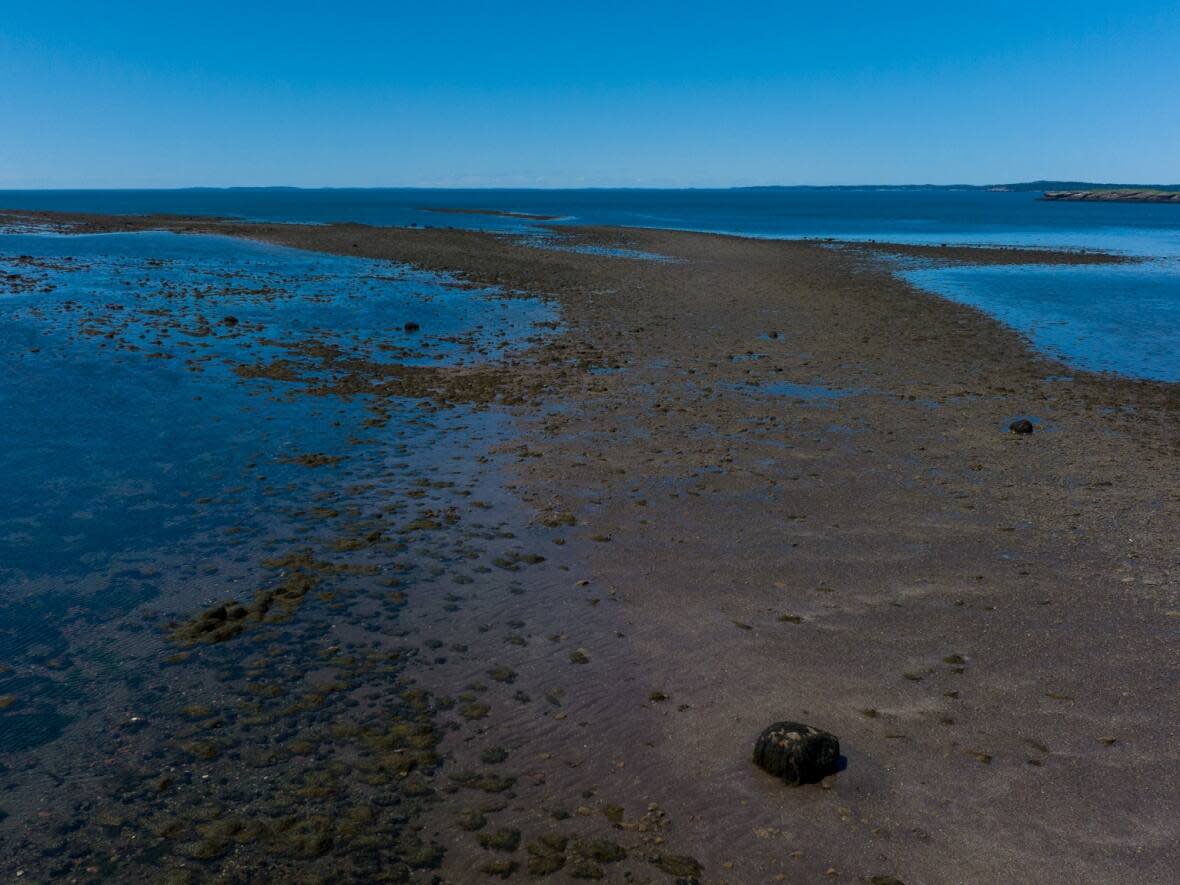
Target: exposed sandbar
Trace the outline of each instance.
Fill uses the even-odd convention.
[[[883,875],[910,882],[1027,880],[1041,882],[1166,881],[1180,863],[1174,786],[1180,778],[1173,731],[1180,718],[1175,632],[1180,605],[1180,392],[1176,386],[1071,371],[986,314],[915,289],[892,274],[884,255],[989,263],[1122,260],[1082,253],[772,241],[669,231],[601,228],[562,230],[573,242],[624,247],[681,259],[657,262],[536,248],[510,237],[470,231],[261,224],[192,219],[108,219],[53,216],[54,224],[84,230],[160,228],[226,234],[328,252],[401,261],[551,298],[562,308],[563,332],[510,370],[528,379],[528,395],[510,408],[519,428],[520,456],[507,481],[541,521],[556,513],[569,528],[570,571],[542,597],[535,618],[548,625],[512,663],[514,690],[539,695],[561,684],[561,705],[540,716],[494,708],[482,724],[485,743],[505,743],[526,767],[506,814],[527,833],[547,825],[544,812],[559,796],[586,794],[586,815],[617,807],[620,838],[641,837],[648,802],[668,812],[658,836],[703,864],[707,881],[863,881]],[[751,765],[752,741],[769,722],[798,718],[838,734],[848,767],[821,786],[788,789]],[[458,881],[484,853],[457,841],[442,870]],[[1005,429],[1017,415],[1036,418],[1037,432],[1020,438]],[[654,870],[665,849],[648,841]]]

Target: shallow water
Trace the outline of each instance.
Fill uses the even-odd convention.
[[[457,611],[483,595],[484,618],[521,594],[522,544],[538,545],[518,504],[482,462],[514,436],[510,421],[490,400],[415,398],[349,381],[383,378],[386,366],[445,367],[465,373],[545,339],[558,319],[550,305],[376,261],[340,258],[224,238],[151,233],[88,236],[0,235],[0,557],[0,876],[35,881],[149,881],[212,877],[217,869],[265,869],[275,882],[316,875],[323,881],[366,881],[437,863],[442,849],[418,836],[416,824],[434,802],[439,712],[456,703],[412,686],[407,661],[434,668],[461,650],[417,635],[427,621],[445,638]],[[242,631],[213,639],[206,628],[233,624]],[[227,616],[227,600],[253,609],[247,617]],[[512,776],[479,782],[504,791]]]
[[[290,516],[358,462],[358,429],[392,446],[425,434],[419,407],[407,400],[379,427],[369,426],[366,398],[296,395],[292,386],[237,375],[237,368],[297,354],[291,348],[308,342],[409,365],[452,365],[499,358],[555,318],[549,307],[528,299],[501,299],[492,290],[473,290],[392,264],[320,255],[230,239],[151,233],[90,236],[0,235],[0,475],[0,663],[0,753],[24,751],[54,739],[105,695],[136,681],[125,643],[140,643],[153,655],[169,653],[158,634],[108,636],[101,667],[94,663],[103,624],[153,604],[184,615],[220,597],[252,591],[260,579],[259,550],[305,531]],[[422,328],[411,334],[403,326],[412,319]],[[322,463],[299,460],[323,454]]]
[[[1025,334],[1038,349],[1080,369],[1169,382],[1180,380],[1180,260],[1159,261],[1124,265],[939,267],[904,271],[901,275],[915,285],[955,301],[979,308]]]

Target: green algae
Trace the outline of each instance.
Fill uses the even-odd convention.
[[[486,826],[487,820],[483,813],[476,809],[469,808],[461,811],[457,817],[457,824],[460,829],[473,832],[480,830]]]
[[[485,764],[499,764],[507,760],[509,755],[507,750],[498,746],[482,750],[480,756],[481,761]]]
[[[521,834],[519,830],[514,828],[503,827],[493,831],[480,833],[478,839],[480,846],[486,849],[507,852],[515,851],[519,847],[521,839]]]

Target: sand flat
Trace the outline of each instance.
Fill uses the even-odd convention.
[[[417,685],[447,695],[498,666],[511,669],[443,740],[440,778],[477,765],[481,747],[506,746],[518,776],[485,832],[519,829],[525,846],[571,817],[581,839],[604,838],[623,845],[627,859],[607,862],[568,848],[555,881],[587,862],[613,880],[672,881],[678,868],[668,857],[693,858],[707,882],[852,881],[892,875],[905,882],[1166,882],[1177,866],[1177,612],[1180,608],[1180,393],[1175,386],[1067,371],[985,314],[914,289],[890,273],[889,256],[969,263],[1119,260],[1091,254],[783,242],[655,230],[562,229],[567,242],[675,257],[675,262],[536,248],[511,237],[466,231],[260,224],[192,219],[56,216],[63,230],[165,229],[212,232],[346,255],[393,260],[552,300],[562,319],[554,337],[506,365],[494,406],[512,417],[513,437],[484,479],[494,515],[496,493],[562,530],[543,569],[521,571],[528,627],[479,629],[505,612],[499,597],[449,613],[440,597],[410,603],[401,619],[468,648],[467,656],[414,670]],[[820,785],[788,789],[750,764],[752,743],[765,724],[798,718],[838,734],[847,767]],[[507,875],[526,879],[527,848],[498,852],[451,823],[464,800],[445,792],[423,812],[424,832],[446,849],[438,872],[447,881],[471,881],[472,868],[502,857]],[[1037,432],[1022,438],[1005,430],[1014,416],[1035,417]],[[800,386],[849,391],[840,397],[799,397]]]

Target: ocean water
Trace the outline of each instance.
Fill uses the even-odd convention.
[[[526,233],[542,223],[514,217],[426,212],[437,207],[496,209],[556,217],[556,224],[597,224],[673,228],[776,238],[830,238],[843,240],[1059,247],[1112,251],[1149,260],[1141,266],[1033,267],[931,269],[906,275],[915,284],[986,311],[1024,333],[1033,344],[1074,367],[1171,382],[1180,381],[1180,206],[1158,204],[1064,203],[1040,201],[1036,193],[968,191],[836,190],[425,190],[407,189],[335,190],[234,189],[157,191],[0,191],[0,207],[124,213],[166,213],[231,216],[249,219],[317,223],[345,220],[378,225],[434,225]]]

